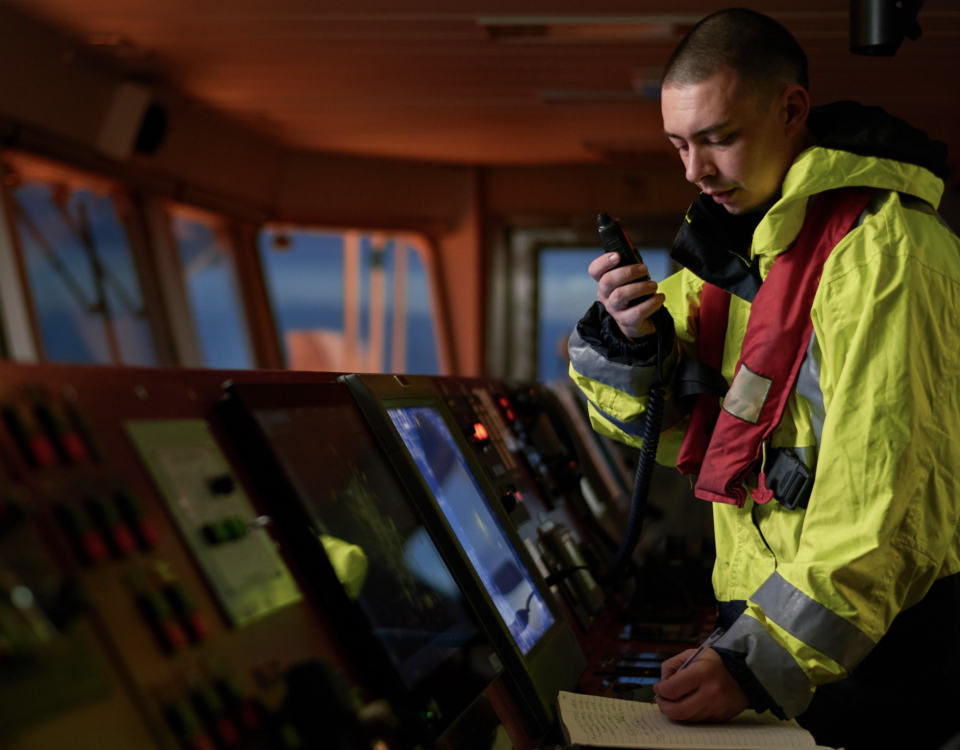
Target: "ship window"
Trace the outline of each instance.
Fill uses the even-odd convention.
[[[11,224],[15,227],[37,327],[45,358],[52,361],[107,364],[156,365],[157,355],[134,255],[125,220],[130,214],[122,209],[122,201],[110,187],[72,175],[64,177],[54,169],[39,177],[15,166],[8,169],[7,182],[11,191]]]
[[[192,318],[204,364],[208,367],[228,369],[245,369],[255,367],[241,298],[238,287],[233,249],[225,223],[187,208],[173,206],[170,210],[170,218],[183,280],[189,302]]]
[[[441,374],[430,279],[422,245],[415,237],[349,230],[340,232],[287,227],[266,227],[260,234],[260,257],[286,362],[289,369],[346,372],[385,372]]]

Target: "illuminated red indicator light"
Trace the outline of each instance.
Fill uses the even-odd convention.
[[[513,411],[511,409],[507,408],[506,410],[506,414],[508,418],[508,419],[512,421],[515,420],[515,415]]]
[[[482,423],[475,423],[474,426],[474,437],[478,440],[485,440],[489,439],[488,433],[485,427]]]

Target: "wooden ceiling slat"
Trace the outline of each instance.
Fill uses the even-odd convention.
[[[636,70],[663,66],[675,40],[565,44],[504,44],[491,41],[476,20],[479,16],[638,16],[637,0],[475,0],[467,9],[445,0],[405,0],[400,10],[394,0],[325,0],[322,9],[312,0],[4,0],[22,12],[48,21],[83,45],[95,34],[117,34],[143,51],[147,60],[113,61],[121,70],[148,71],[160,81],[292,147],[469,163],[546,163],[591,161],[603,158],[585,142],[633,142],[655,151],[664,149],[657,102],[547,105],[540,99],[541,90],[629,92]],[[929,0],[919,18],[925,34],[918,42],[906,42],[896,59],[855,58],[847,50],[847,15],[835,0],[759,0],[751,5],[776,17],[797,35],[811,59],[811,92],[816,102],[850,97],[881,105],[944,137],[960,136],[960,97],[942,83],[960,77],[960,12],[954,0]],[[714,0],[644,0],[641,13],[701,16],[727,4]]]

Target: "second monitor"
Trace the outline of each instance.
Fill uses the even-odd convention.
[[[477,467],[442,400],[429,379],[412,376],[349,375],[343,378],[418,508],[425,523],[503,661],[515,695],[535,727],[541,731],[551,724],[558,691],[574,689],[587,663],[571,629],[556,605],[526,548]]]

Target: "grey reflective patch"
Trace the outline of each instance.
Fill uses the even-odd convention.
[[[817,446],[802,446],[791,448],[807,469],[815,470],[816,468],[818,456],[818,450]]]
[[[735,377],[723,402],[722,408],[732,415],[756,425],[773,381],[755,373],[742,363],[740,368]]]
[[[618,429],[627,434],[636,437],[643,438],[645,435],[645,426],[646,424],[645,413],[640,415],[637,419],[631,422],[627,422],[619,420],[605,412],[592,401],[588,399],[590,406],[600,415]]]
[[[648,395],[651,388],[658,380],[657,366],[643,367],[617,363],[609,361],[582,339],[575,328],[568,339],[568,352],[575,371],[581,375],[601,384],[606,385],[631,396],[639,397]],[[671,364],[671,357],[676,358],[672,352],[665,362],[665,369]]]
[[[813,696],[812,686],[806,674],[790,653],[783,648],[756,619],[742,614],[727,632],[716,642],[715,647],[728,649],[735,652],[746,654],[746,663],[758,680],[789,718],[794,718],[806,710]]]
[[[822,440],[823,425],[825,417],[823,395],[820,385],[821,365],[821,353],[815,330],[811,334],[806,354],[799,370],[796,389],[798,394],[809,402],[812,426],[816,436],[818,451]]]
[[[893,191],[887,190],[876,190],[864,210],[862,211],[854,225],[854,228],[861,227],[867,218],[877,214],[881,209],[883,205],[889,198]]]
[[[868,655],[875,645],[871,638],[850,622],[813,599],[786,581],[780,574],[774,572],[749,599],[761,607],[768,618],[787,632],[852,672],[855,667]]]

